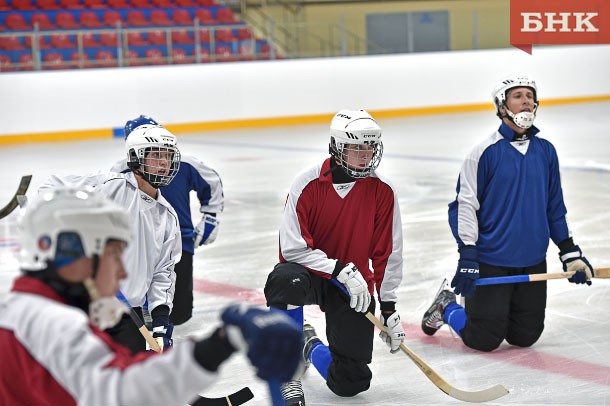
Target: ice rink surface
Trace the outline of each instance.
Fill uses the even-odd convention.
[[[447,205],[454,197],[460,163],[471,146],[495,130],[500,123],[491,110],[484,112],[378,120],[383,130],[384,154],[379,170],[393,182],[399,197],[404,229],[404,277],[398,292],[398,307],[406,330],[406,343],[449,383],[463,390],[476,390],[503,383],[511,393],[490,404],[507,405],[610,405],[610,280],[595,280],[591,287],[573,285],[564,280],[549,281],[546,327],[541,339],[530,349],[513,348],[505,343],[497,351],[487,354],[468,349],[445,327],[432,338],[421,333],[420,322],[443,278],[453,276],[457,259],[456,245],[447,222]],[[277,127],[178,135],[182,153],[195,155],[218,171],[223,180],[226,202],[217,242],[199,249],[195,256],[195,313],[193,319],[175,330],[176,345],[188,335],[210,332],[218,323],[218,311],[232,300],[263,304],[265,278],[278,259],[278,227],[290,181],[297,172],[327,156],[328,124],[291,127]],[[541,106],[536,124],[558,150],[569,223],[575,240],[595,268],[610,265],[610,102],[549,107]],[[122,139],[6,146],[0,148],[0,207],[8,202],[23,174],[34,174],[29,196],[51,174],[90,173],[107,169],[124,154]],[[462,403],[440,392],[403,353],[392,354],[377,337],[371,366],[373,379],[370,390],[353,398],[335,397],[312,367],[303,379],[307,405],[446,405]],[[252,405],[270,405],[267,386],[255,377],[243,356],[235,356],[224,366],[218,384],[204,395],[211,397],[225,395],[248,385],[255,394]],[[14,214],[0,222],[0,296],[5,295],[18,271],[13,252],[16,246]],[[304,315],[324,339],[326,322],[318,307],[308,306]],[[547,257],[549,272],[562,271],[555,246],[551,243]]]

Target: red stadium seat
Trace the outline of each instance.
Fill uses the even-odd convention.
[[[36,0],[36,4],[39,9],[48,10],[56,10],[60,9],[60,7],[56,2],[55,0]]]
[[[175,9],[172,14],[172,18],[176,26],[177,25],[189,26],[193,25],[193,20],[190,15],[190,14],[187,10],[181,9]]]
[[[80,24],[76,22],[73,14],[69,12],[58,12],[55,18],[55,21],[58,27],[65,29],[75,29],[80,28]]]
[[[247,45],[243,44],[238,47],[238,51],[239,59],[244,61],[249,60],[253,60],[254,58],[254,51],[251,45]]]
[[[52,47],[54,48],[61,49],[65,49],[76,48],[76,43],[72,41],[72,40],[68,35],[62,34],[53,34],[55,35],[50,35],[50,42]]]
[[[142,62],[138,53],[134,50],[129,49],[125,52],[124,56],[124,60],[126,65],[131,66],[141,66]]]
[[[227,46],[218,46],[215,51],[216,59],[216,61],[223,62],[231,61],[235,60],[233,53],[231,48]]]
[[[176,5],[180,7],[196,7],[197,5],[197,3],[193,0],[174,0],[176,1]]]
[[[17,36],[16,36],[10,35],[12,36],[6,36],[0,37],[0,49],[6,50],[9,51],[19,51],[27,49],[22,45],[22,44]]]
[[[23,15],[19,13],[11,13],[6,16],[5,23],[7,27],[11,30],[17,30],[22,31],[31,30],[32,26],[26,23]]]
[[[210,31],[207,29],[200,29],[198,36],[199,42],[203,44],[210,43]]]
[[[10,11],[11,9],[12,8],[8,5],[7,0],[0,0],[0,11]]]
[[[103,19],[103,23],[107,26],[112,27],[116,27],[117,23],[121,23],[121,26],[125,26],[126,24],[121,15],[119,12],[113,10],[109,10],[104,12]]]
[[[148,41],[144,39],[141,32],[130,32],[128,33],[127,34],[127,42],[128,46],[146,46],[150,45]]]
[[[216,19],[221,23],[226,24],[233,24],[237,22],[237,21],[231,9],[227,8],[219,8],[217,11],[216,15]]]
[[[172,63],[177,64],[191,63],[193,61],[189,61],[190,58],[185,50],[177,48],[173,48],[171,53],[171,57]]]
[[[193,44],[194,40],[190,33],[185,30],[175,30],[170,33],[172,34],[171,35],[172,43],[177,44]]]
[[[19,56],[18,60],[18,64],[20,64],[21,65],[17,68],[20,70],[33,70],[34,68],[33,58],[31,54],[23,54]]]
[[[89,8],[92,9],[104,9],[108,7],[104,0],[84,0],[84,5]]]
[[[228,29],[222,28],[220,29],[216,29],[215,32],[215,38],[216,42],[232,42],[236,40],[236,38],[233,33],[232,29]]]
[[[60,4],[62,8],[71,9],[81,9],[85,7],[80,3],[80,1],[79,0],[60,0]]]
[[[213,17],[210,10],[206,8],[199,8],[195,13],[195,17],[199,19],[199,23],[202,24],[208,24],[212,25],[217,23],[215,19]]]
[[[153,25],[162,26],[171,26],[174,24],[173,23],[169,18],[167,14],[164,10],[153,10],[150,14],[150,20]]]
[[[131,0],[131,3],[132,7],[139,8],[151,8],[155,6],[149,1],[151,0]]]
[[[35,10],[36,8],[31,2],[30,0],[12,0],[12,7],[17,10],[22,11]]]
[[[99,20],[97,14],[91,11],[83,11],[79,16],[79,20],[81,25],[86,28],[99,28],[105,26]]]
[[[157,49],[153,48],[151,49],[146,50],[144,56],[146,60],[146,64],[151,65],[161,65],[166,64],[166,61],[161,51]]]
[[[13,67],[13,66],[11,58],[8,55],[0,54],[0,72],[8,72],[17,70]]]
[[[96,39],[94,35],[88,32],[84,32],[82,35],[82,43],[84,48],[97,48],[101,46],[100,42]]]
[[[161,8],[171,8],[176,7],[176,4],[173,3],[172,0],[152,0],[153,4],[153,6]]]
[[[39,50],[43,50],[50,49],[51,47],[47,41],[47,37],[45,36],[38,36],[38,46]],[[26,47],[31,49],[32,47],[32,35],[28,35],[26,36],[25,37],[25,43]]]
[[[77,51],[76,51],[71,54],[70,58],[71,64],[70,62],[71,67],[76,68],[86,68],[91,67],[91,64],[89,63],[89,59],[86,53],[82,53],[82,54]]]
[[[253,39],[253,36],[251,28],[249,28],[243,27],[245,28],[240,28],[238,29],[237,38],[240,40],[248,40]]]
[[[63,58],[62,55],[56,52],[50,52],[45,55],[43,59],[43,69],[63,69],[67,68],[67,67]]]
[[[41,30],[52,30],[58,28],[53,24],[52,24],[50,19],[48,15],[45,13],[34,13],[31,17],[31,23],[33,27],[37,26],[34,24],[38,24],[38,28]]]
[[[127,0],[107,0],[108,6],[112,8],[120,9],[125,8],[131,8],[131,6],[125,1]]]
[[[167,40],[165,32],[160,30],[155,30],[147,33],[147,37],[150,44],[155,45],[160,45],[164,46],[167,44]]]
[[[117,61],[113,54],[109,51],[104,50],[102,51],[98,51],[95,55],[95,63],[94,61],[95,66],[104,67],[114,67],[118,66],[118,65]]]
[[[115,47],[118,45],[118,41],[117,34],[113,32],[108,32],[110,33],[101,33],[100,36],[100,43],[104,46],[111,47]]]
[[[144,15],[141,11],[134,10],[132,10],[127,13],[127,23],[129,26],[142,27],[149,26],[150,22],[146,20],[146,19]]]
[[[213,0],[197,0],[197,3],[202,6],[217,6],[218,4]]]

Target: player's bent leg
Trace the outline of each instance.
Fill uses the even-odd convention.
[[[498,321],[491,319],[486,319],[474,317],[469,315],[465,326],[461,331],[461,336],[465,345],[471,348],[479,351],[488,352],[492,351],[498,348],[503,341],[505,337],[507,325],[506,321]]]
[[[300,265],[292,263],[278,263],[268,277],[264,290],[266,300],[268,306],[278,309],[285,310],[305,305],[311,288],[311,276],[308,270]]]
[[[170,316],[170,322],[174,325],[180,325],[186,322],[192,317],[193,307],[193,255],[182,250],[182,256],[180,262],[176,264],[175,268],[176,278],[176,283],[172,310]]]

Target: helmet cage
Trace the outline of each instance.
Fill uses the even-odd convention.
[[[130,155],[128,161],[128,166],[133,169],[137,170],[142,177],[156,189],[169,185],[178,172],[180,164],[180,152],[176,147],[170,146],[143,146],[140,148],[134,148],[129,151]],[[149,159],[149,163],[145,163],[146,159],[150,154],[155,155],[160,158],[153,158]],[[167,171],[164,175],[163,173],[167,167]],[[168,162],[165,164],[162,162]]]
[[[383,152],[383,142],[367,141],[363,143],[349,143],[340,141],[335,137],[331,135],[330,152],[346,174],[353,178],[360,179],[367,177],[379,166]],[[356,161],[361,161],[368,160],[365,166],[356,168],[351,165],[347,160]]]

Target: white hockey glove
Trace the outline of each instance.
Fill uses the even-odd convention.
[[[340,271],[336,278],[341,283],[346,287],[350,297],[350,307],[354,309],[358,312],[364,312],[368,311],[371,299],[367,284],[361,274],[353,263],[349,263]]]
[[[195,232],[194,243],[195,247],[202,245],[207,245],[213,243],[215,240],[218,232],[218,228],[219,222],[215,217],[205,212],[199,224],[195,228]]]
[[[380,320],[387,329],[380,332],[379,336],[388,346],[392,355],[400,350],[400,344],[404,341],[405,333],[401,321],[400,316],[397,311],[389,314],[384,314],[383,310],[380,315]]]

